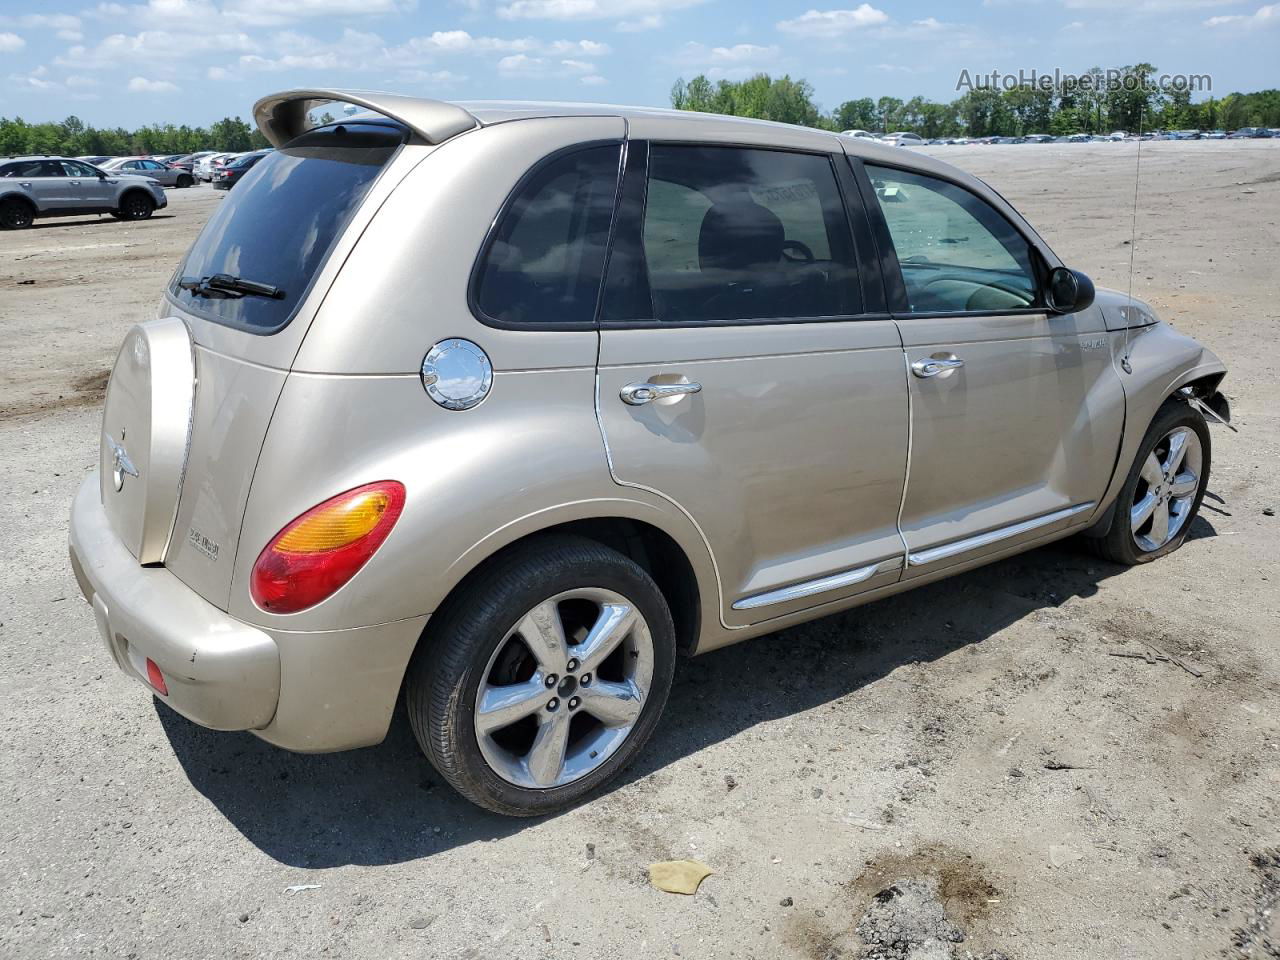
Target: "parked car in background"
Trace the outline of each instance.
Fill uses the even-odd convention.
[[[180,167],[196,178],[195,167],[199,160],[214,153],[214,151],[200,151],[193,153],[180,155],[169,162],[171,166],[175,166]]]
[[[272,151],[268,149],[243,154],[230,161],[225,165],[216,168],[213,175],[212,185],[215,189],[226,190],[232,189],[240,179],[262,159]]]
[[[888,133],[881,141],[895,146],[905,147],[920,146],[925,144],[924,139],[915,133],[905,132]]]
[[[214,171],[218,165],[222,164],[238,155],[235,153],[224,152],[210,154],[200,158],[195,165],[194,171],[197,178],[207,182],[212,180]]]
[[[861,139],[876,140],[881,139],[877,134],[864,130],[858,129],[842,130],[842,135]]]
[[[1054,137],[1052,135],[1044,134],[1028,134],[1023,138],[1026,142],[1040,144],[1050,143],[1054,141]]]
[[[165,207],[168,201],[161,186],[149,177],[110,173],[76,159],[53,157],[18,157],[0,161],[0,228],[19,229],[30,227],[36,218],[108,213],[117,219],[138,220],[149,218],[155,210]]]
[[[1257,139],[1272,138],[1272,133],[1268,128],[1260,127],[1245,127],[1237,130],[1230,134],[1230,139]]]
[[[1215,130],[1206,132],[1201,139],[1214,140],[1223,140],[1227,139],[1227,133],[1223,130]]]
[[[99,165],[101,169],[109,174],[123,174],[149,177],[163,186],[185,188],[194,185],[194,177],[184,169],[170,166],[154,159],[135,157],[131,158],[114,158]]]
[[[92,156],[84,156],[75,158],[96,166],[114,158],[107,156],[94,155]]]
[[[71,565],[112,662],[170,708],[209,728],[250,731],[274,745],[313,753],[370,745],[384,739],[399,702],[429,762],[467,799],[505,815],[560,811],[611,781],[645,744],[665,708],[677,660],[893,594],[1079,533],[1117,564],[1145,564],[1179,549],[1191,530],[1210,475],[1210,436],[1198,404],[1224,411],[1222,361],[1139,302],[1066,267],[1026,219],[984,182],[929,155],[801,127],[673,111],[564,104],[460,104],[370,93],[308,89],[264,97],[253,109],[260,130],[277,148],[221,202],[168,284],[156,317],[127,333],[106,390],[98,467],[84,479],[70,512]],[[305,107],[322,98],[374,111],[308,130]]]

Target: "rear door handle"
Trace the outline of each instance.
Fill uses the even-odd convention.
[[[620,397],[626,403],[634,406],[643,405],[654,400],[700,393],[703,386],[697,382],[675,383],[663,383],[641,382],[624,385],[620,391]]]
[[[954,356],[940,358],[934,357],[924,358],[911,363],[911,370],[914,375],[921,378],[931,378],[950,371],[964,367],[964,360]]]

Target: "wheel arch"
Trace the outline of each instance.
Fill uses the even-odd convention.
[[[0,205],[12,202],[21,204],[27,207],[31,212],[33,219],[40,216],[41,212],[36,204],[31,198],[16,192],[12,192],[0,196]]]
[[[155,207],[155,201],[148,190],[144,187],[136,185],[130,185],[122,190],[117,197],[117,210],[121,209],[126,199],[133,194],[139,194],[145,197],[152,206]]]
[[[1217,356],[1192,339],[1162,324],[1150,328],[1132,342],[1129,358],[1133,373],[1121,373],[1126,405],[1124,433],[1112,476],[1093,524],[1084,531],[1084,537],[1104,538],[1110,530],[1116,511],[1116,498],[1124,484],[1141,443],[1150,425],[1168,403],[1186,402],[1180,392],[1189,387],[1196,398],[1207,402],[1215,395],[1228,370]]]
[[[628,500],[605,501],[611,509],[592,512],[575,505],[539,513],[533,522],[517,522],[492,533],[452,564],[446,573],[447,588],[436,607],[437,612],[444,607],[490,565],[508,553],[538,539],[559,534],[577,535],[614,549],[638,563],[655,580],[671,611],[680,652],[694,652],[705,617],[718,617],[719,588],[710,556],[700,538],[696,541],[666,519],[659,510]]]

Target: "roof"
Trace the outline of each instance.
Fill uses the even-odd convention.
[[[939,159],[902,147],[817,129],[763,120],[661,108],[607,104],[540,101],[444,101],[376,91],[307,88],[272,94],[257,101],[252,112],[261,131],[274,146],[279,146],[309,127],[306,114],[325,103],[351,103],[406,125],[418,142],[434,145],[476,128],[524,119],[581,116],[603,116],[634,120],[666,118],[692,125],[694,137],[722,143],[734,141],[733,130],[752,129],[748,142],[767,142],[769,130],[779,131],[779,141],[803,149],[811,143],[814,150],[828,151],[837,145],[850,155],[872,163],[901,167],[946,178],[968,187],[1014,216],[1018,216],[1002,197],[977,178]],[[1053,264],[1055,258],[1041,240],[1035,238]]]

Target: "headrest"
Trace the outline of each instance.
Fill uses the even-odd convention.
[[[715,203],[704,215],[699,234],[699,261],[701,269],[742,270],[760,266],[774,266],[781,259],[785,233],[781,220],[769,209],[748,199]]]

